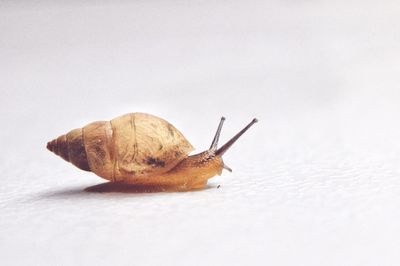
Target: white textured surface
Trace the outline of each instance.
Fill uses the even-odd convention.
[[[0,6],[0,116],[1,120],[0,257],[1,265],[265,265],[400,265],[400,259],[400,74],[399,4],[395,1],[337,1],[333,4],[320,1],[145,1],[113,1],[29,2],[1,1]],[[46,150],[45,143],[58,135],[95,120],[108,119],[130,111],[144,111],[164,117],[181,130],[198,150],[208,147],[221,115],[228,117],[221,137],[223,142],[255,116],[261,121],[245,135],[225,157],[225,162],[235,170],[212,179],[208,190],[187,193],[87,193],[82,189],[102,182],[99,178],[74,168]]]

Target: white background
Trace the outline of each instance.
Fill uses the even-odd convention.
[[[400,260],[400,89],[400,4],[395,1],[80,1],[0,1],[0,149],[0,265],[325,265],[400,265]],[[72,129],[93,121],[111,119],[122,114],[136,111],[147,112],[163,117],[176,126],[199,151],[208,148],[221,115],[227,117],[221,141],[226,141],[254,117],[260,120],[223,158],[234,171],[212,179],[206,190],[186,193],[93,193],[82,191],[87,187],[105,182],[93,174],[80,171],[45,149],[46,142]]]

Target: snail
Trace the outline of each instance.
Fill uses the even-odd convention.
[[[92,172],[108,181],[147,186],[158,186],[175,188],[179,190],[203,189],[207,183],[208,179],[216,175],[221,175],[223,169],[233,171],[222,161],[222,156],[242,134],[248,130],[258,119],[253,119],[250,123],[225,144],[218,149],[218,142],[225,117],[221,118],[218,128],[209,149],[201,153],[189,156],[194,149],[182,133],[165,120],[150,114],[140,113],[129,113],[108,121],[99,121],[91,123],[81,128],[73,130],[47,143],[47,149],[83,170]]]

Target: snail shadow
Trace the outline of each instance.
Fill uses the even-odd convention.
[[[207,184],[204,188],[198,189],[193,189],[187,190],[175,187],[156,186],[129,184],[113,182],[107,182],[100,184],[96,185],[85,188],[84,191],[90,193],[129,193],[133,194],[148,193],[172,192],[193,192],[205,190],[213,188]]]
[[[109,193],[117,193],[123,195],[147,195],[160,193],[183,192],[196,192],[211,189],[216,187],[210,185],[206,185],[203,189],[185,190],[179,189],[172,187],[148,186],[128,184],[119,183],[111,182],[103,183],[91,186],[85,188],[79,187],[70,188],[56,191],[51,191],[40,195],[39,198],[65,199],[76,198],[86,198],[90,195],[105,195]]]

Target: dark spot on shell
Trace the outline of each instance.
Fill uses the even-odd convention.
[[[161,143],[159,146],[159,150],[162,150],[163,149],[163,145]]]
[[[86,171],[90,171],[90,168],[88,163],[86,151],[83,143],[83,139],[82,134],[72,138],[67,136],[68,146],[68,150],[70,161],[73,164],[79,168]],[[72,132],[67,134],[71,134],[72,136]]]
[[[181,154],[181,152],[177,151],[175,153],[175,157],[179,157]]]
[[[145,162],[145,163],[154,167],[163,167],[165,166],[165,162],[161,160],[151,157],[149,157],[143,161]]]
[[[100,160],[104,160],[105,156],[106,156],[106,152],[99,146],[94,146],[95,151],[96,155]]]

